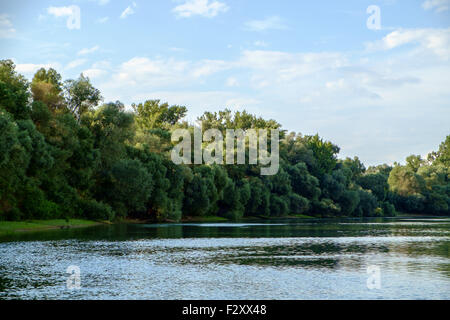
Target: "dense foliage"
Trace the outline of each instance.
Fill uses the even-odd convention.
[[[0,68],[0,220],[9,220],[81,217],[86,218],[111,220],[115,218],[134,217],[148,219],[177,221],[186,216],[220,216],[236,219],[246,216],[281,216],[303,214],[321,217],[336,216],[392,216],[398,211],[448,215],[450,204],[450,136],[425,161],[418,156],[407,157],[405,166],[397,164],[392,167],[385,165],[366,169],[358,158],[341,160],[337,158],[339,147],[317,136],[308,136],[280,131],[280,168],[277,175],[261,177],[258,165],[175,165],[169,157],[172,146],[171,131],[177,128],[193,130],[193,126],[182,120],[188,110],[182,106],[170,106],[157,100],[149,100],[132,106],[132,111],[127,111],[121,102],[101,104],[102,98],[100,93],[83,74],[78,79],[62,82],[61,76],[53,69],[39,69],[30,83],[17,73],[11,60],[1,60]],[[217,113],[205,112],[201,119],[204,128],[231,129],[267,128],[280,129],[281,125],[273,120],[266,120],[247,113],[225,110]]]

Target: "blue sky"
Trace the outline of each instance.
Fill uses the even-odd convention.
[[[233,110],[244,110],[279,121],[285,129],[306,134],[318,134],[342,147],[340,157],[357,155],[367,165],[403,161],[408,154],[425,155],[438,147],[450,130],[450,0],[318,1],[204,0],[130,0],[4,1],[0,3],[0,59],[13,58],[19,72],[30,78],[39,67],[55,67],[65,79],[77,77],[82,71],[101,90],[106,101],[120,100],[127,105],[149,99],[157,99],[189,107],[188,119],[193,120],[205,110],[216,111],[227,107]],[[371,15],[365,11],[372,4],[380,9],[381,29],[367,28],[366,22]],[[79,8],[79,19],[71,20]]]

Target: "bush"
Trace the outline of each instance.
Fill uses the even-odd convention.
[[[61,214],[60,206],[53,202],[46,199],[44,192],[35,186],[31,184],[27,184],[25,187],[23,199],[21,208],[24,215],[24,218],[29,219],[35,218],[36,219],[49,219],[60,218]]]
[[[110,221],[114,219],[115,215],[113,211],[110,206],[106,204],[101,202],[97,202],[96,200],[87,200],[83,199],[79,201],[79,208],[81,212],[81,217],[94,220],[108,220]]]
[[[274,194],[271,194],[270,199],[270,215],[273,216],[277,216],[275,217],[287,215],[289,212],[289,207],[287,201],[283,198]]]
[[[388,202],[383,202],[382,205],[383,212],[384,216],[393,217],[391,216],[396,216],[396,211],[394,205]]]
[[[290,202],[290,209],[291,213],[296,214],[301,214],[305,213],[309,210],[310,206],[308,199],[293,193],[292,192],[289,196]]]
[[[10,221],[18,221],[22,219],[23,215],[23,214],[19,209],[14,207],[10,210],[6,212],[5,213],[4,218],[5,216],[5,220]]]
[[[383,209],[379,207],[377,207],[374,211],[374,216],[377,217],[382,217],[383,215]]]

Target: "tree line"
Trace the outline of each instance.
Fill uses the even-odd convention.
[[[394,216],[397,211],[439,215],[450,215],[450,134],[440,146],[438,151],[430,153],[426,159],[413,155],[406,159],[406,165],[394,164],[366,168],[358,158],[338,159],[339,147],[317,135],[309,136],[283,130],[278,122],[261,118],[243,111],[233,113],[228,109],[218,112],[205,112],[200,118],[204,129],[280,129],[280,168],[275,176],[261,176],[259,165],[175,165],[170,159],[170,151],[174,144],[171,140],[171,131],[181,128],[193,130],[193,125],[183,120],[187,112],[185,106],[171,105],[153,99],[132,106],[132,110],[127,111],[121,102],[102,103],[103,99],[99,90],[93,87],[89,79],[81,74],[78,79],[62,81],[61,75],[53,69],[39,69],[30,82],[16,71],[12,60],[0,60],[0,220],[48,219],[53,218],[79,218],[111,220],[129,217],[165,221],[176,221],[189,216],[219,216],[231,219],[253,216],[278,217],[303,214],[318,217],[352,216],[357,217]]]

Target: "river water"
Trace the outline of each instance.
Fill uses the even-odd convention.
[[[59,230],[23,234],[0,238],[0,299],[450,299],[450,218],[392,218],[388,219],[276,220],[239,223],[137,224],[103,225],[81,229]],[[79,276],[67,273],[68,266],[79,267]],[[79,279],[80,289],[72,288],[75,279]]]

